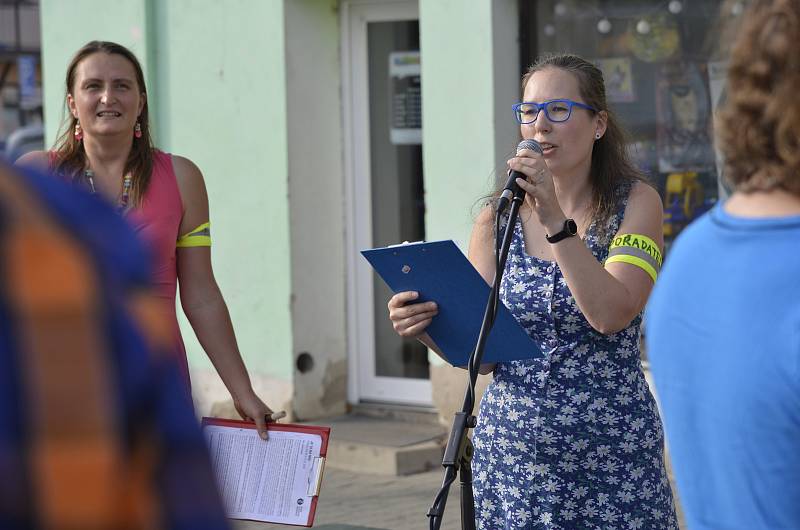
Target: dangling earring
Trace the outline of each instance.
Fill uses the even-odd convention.
[[[75,140],[79,142],[82,140],[83,136],[83,132],[79,122],[76,119],[76,122],[74,130],[74,134]]]
[[[142,132],[140,123],[137,121],[134,128],[134,135],[137,139],[142,137]]]

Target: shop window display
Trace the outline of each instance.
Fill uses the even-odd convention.
[[[43,116],[41,74],[39,6],[38,0],[0,0],[0,157],[7,157],[13,159],[29,150],[43,148]]]
[[[667,246],[686,225],[706,211],[726,192],[721,176],[722,166],[714,144],[713,113],[724,98],[725,55],[720,28],[729,28],[745,7],[745,0],[679,0],[659,1],[637,0],[524,0],[520,2],[522,59],[524,69],[542,53],[575,53],[594,62],[605,74],[608,102],[631,134],[630,150],[635,161],[657,186],[664,200],[665,216],[664,232]]]

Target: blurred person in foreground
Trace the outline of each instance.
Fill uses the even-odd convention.
[[[30,164],[49,169],[65,179],[82,186],[113,204],[148,244],[154,257],[154,277],[160,296],[174,308],[178,283],[182,307],[200,342],[232,396],[237,410],[243,418],[255,421],[260,435],[266,439],[266,422],[274,418],[272,411],[255,393],[238,348],[228,309],[213,274],[210,250],[211,243],[208,200],[202,173],[190,160],[154,148],[150,134],[148,101],[142,68],[133,52],[113,42],[91,41],[78,51],[68,66],[66,78],[66,99],[71,119],[52,152],[37,151],[23,156],[18,163]],[[188,361],[174,310],[168,317],[172,328],[175,354],[181,364],[187,389],[189,385]]]
[[[162,315],[169,310],[149,290],[149,266],[130,228],[103,202],[47,176],[22,173],[0,164],[0,478],[0,528],[7,530],[51,529],[56,530],[154,529],[219,530],[228,528],[204,443],[190,400],[182,386],[179,365],[166,351],[171,347],[170,331]]]
[[[729,97],[718,123],[728,179],[735,193],[685,230],[672,248],[646,311],[647,349],[662,410],[679,494],[690,530],[800,529],[800,97],[800,0],[756,0],[745,14],[733,48],[728,73]]]

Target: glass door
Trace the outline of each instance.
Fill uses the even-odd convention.
[[[425,239],[424,185],[422,165],[421,90],[418,9],[413,1],[368,2],[345,2],[343,13],[345,124],[347,130],[348,232],[351,264],[349,271],[350,400],[430,405],[431,401],[427,348],[416,341],[401,338],[394,331],[388,318],[387,303],[392,293],[357,252],[363,249]]]

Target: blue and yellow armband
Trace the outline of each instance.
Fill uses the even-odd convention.
[[[200,225],[188,233],[178,238],[176,245],[178,248],[197,247],[211,247],[210,227],[210,223],[207,222]]]
[[[609,249],[609,252],[605,264],[617,262],[627,263],[638,267],[644,270],[655,282],[662,263],[663,257],[658,245],[653,240],[646,236],[639,234],[623,234],[615,237]]]

